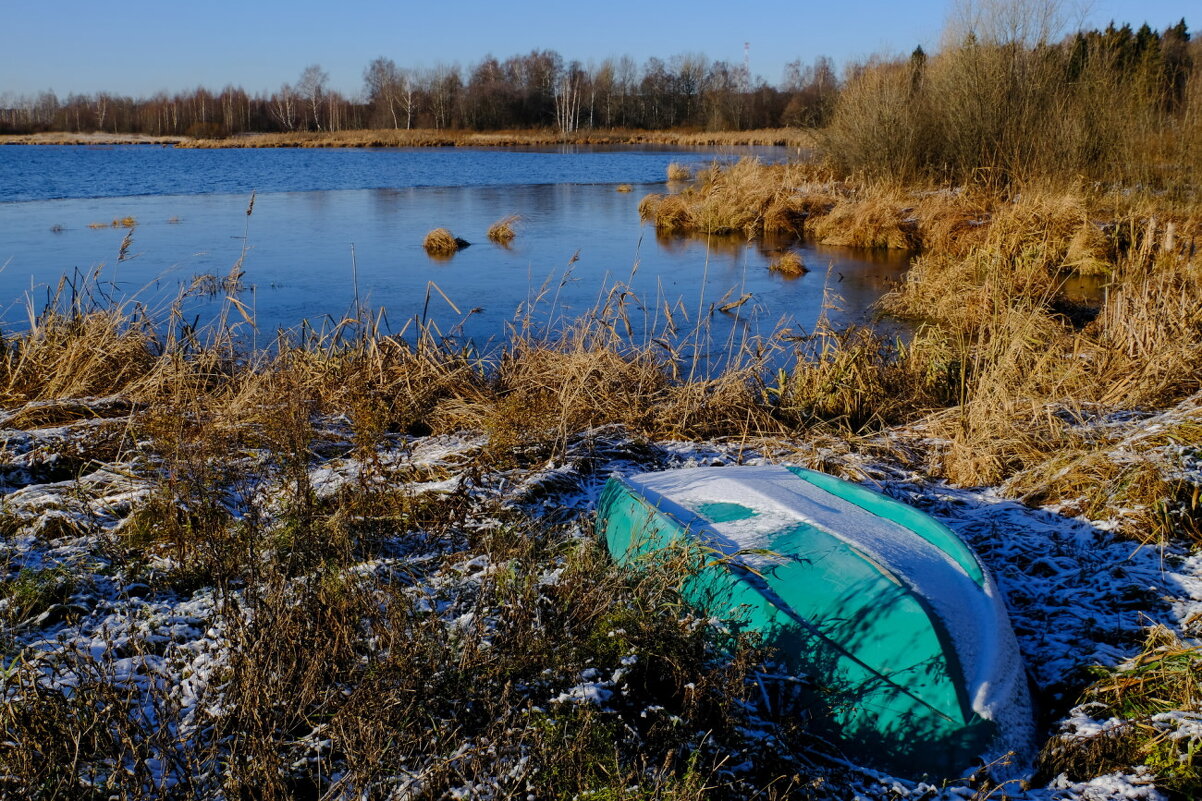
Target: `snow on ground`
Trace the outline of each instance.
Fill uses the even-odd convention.
[[[137,686],[148,700],[154,685],[177,703],[185,729],[200,704],[220,704],[219,677],[229,645],[213,590],[152,587],[160,572],[152,561],[136,574],[113,568],[112,534],[152,489],[134,464],[85,465],[77,478],[65,480],[53,470],[57,455],[98,432],[115,430],[122,418],[103,416],[106,401],[96,403],[97,417],[50,428],[0,429],[0,507],[5,535],[0,540],[0,565],[10,582],[31,571],[62,569],[70,578],[62,597],[30,619],[14,622],[7,634],[6,667],[18,652],[44,660],[46,682],[67,683],[79,679],[62,673],[54,654],[75,649],[109,674]],[[1115,666],[1136,654],[1144,628],[1160,623],[1188,640],[1202,629],[1202,555],[1136,544],[1117,535],[1107,521],[1090,521],[1026,507],[987,488],[956,488],[928,480],[900,466],[837,454],[844,472],[864,477],[865,484],[926,511],[953,529],[976,549],[1002,591],[1034,686],[1052,706],[1065,710],[1074,699],[1065,695],[1081,669],[1092,665]],[[557,523],[576,520],[582,537],[591,533],[590,513],[607,476],[675,467],[745,463],[804,463],[804,452],[781,458],[775,448],[712,444],[636,442],[609,428],[576,439],[564,458],[537,469],[491,473],[471,484],[461,468],[485,443],[479,436],[396,437],[379,452],[379,462],[405,480],[415,493],[468,492],[489,512],[468,525],[488,526],[497,500]],[[449,555],[430,543],[428,548],[406,548],[359,566],[364,573],[402,575],[418,606],[458,626],[475,625],[469,590],[494,568],[482,554]],[[1046,799],[1161,799],[1146,772],[1136,771],[1075,783],[1059,778],[1045,788],[1023,791],[1015,784],[1006,788],[1010,798]],[[940,790],[862,771],[853,788],[863,798],[959,798],[971,793],[955,783]],[[364,466],[336,447],[312,466],[311,479],[316,492],[324,496],[361,480]],[[546,700],[551,704],[605,704],[620,676],[581,676],[578,683]],[[1169,736],[1202,737],[1202,719],[1183,712],[1160,720]],[[1050,724],[1082,735],[1105,724],[1076,708]],[[1106,426],[1132,429],[1125,443],[1171,421],[1136,417],[1104,421]],[[1197,452],[1168,443],[1183,475],[1199,477]],[[547,565],[546,582],[557,581],[556,565]],[[331,440],[337,439],[339,421],[330,421]],[[0,414],[0,427],[13,418]]]

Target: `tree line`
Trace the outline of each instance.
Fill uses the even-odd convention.
[[[0,95],[0,133],[30,133],[43,131],[104,132],[169,136],[221,137],[253,132],[332,131],[374,128],[415,128],[483,130],[555,128],[567,134],[580,129],[662,129],[686,127],[731,130],[822,124],[830,110],[838,83],[831,59],[819,56],[812,64],[790,63],[780,84],[774,87],[760,78],[752,79],[744,66],[686,53],[666,60],[653,57],[640,65],[627,56],[585,65],[548,49],[500,60],[490,55],[464,70],[457,64],[443,64],[425,69],[404,68],[382,55],[364,68],[362,91],[351,97],[329,87],[329,76],[318,64],[307,66],[296,80],[268,93],[253,94],[231,85],[218,92],[205,88],[139,99],[105,92],[58,97],[49,91],[33,96]]]
[[[365,66],[362,89],[351,98],[329,87],[329,75],[317,64],[306,67],[295,82],[254,96],[237,86],[134,98],[106,93],[59,98],[50,91],[31,97],[0,96],[0,133],[99,131],[162,136],[226,137],[243,133],[408,128],[475,130],[554,128],[566,134],[593,128],[740,130],[789,126],[828,127],[827,151],[850,169],[959,174],[982,167],[1004,174],[1046,158],[1049,167],[1101,165],[1123,147],[1160,142],[1169,128],[1194,126],[1202,55],[1184,20],[1162,31],[1114,25],[1051,39],[1050,31],[1030,29],[1028,17],[971,19],[953,40],[930,58],[920,47],[908,58],[876,58],[848,65],[839,77],[829,57],[788,63],[778,86],[750,76],[745,66],[689,53],[638,63],[626,56],[586,65],[546,49],[501,60],[489,55],[466,69],[448,63],[425,69],[404,68],[383,55]]]

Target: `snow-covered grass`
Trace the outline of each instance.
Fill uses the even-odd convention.
[[[213,481],[224,487],[154,507],[167,488],[194,492],[172,470],[147,442],[70,481],[27,483],[14,471],[5,489],[6,639],[3,769],[7,788],[75,794],[90,786],[118,796],[231,797],[252,788],[270,794],[502,797],[515,793],[557,797],[600,791],[619,797],[769,797],[803,789],[822,798],[961,798],[990,792],[984,777],[919,786],[840,762],[836,748],[805,727],[796,683],[778,676],[750,644],[732,644],[719,622],[696,619],[675,600],[672,574],[627,575],[613,568],[591,535],[590,511],[606,476],[668,467],[744,463],[801,463],[841,473],[924,509],[957,530],[981,554],[1005,596],[1047,723],[1059,743],[1102,736],[1111,729],[1095,699],[1074,707],[1095,666],[1117,668],[1136,657],[1149,624],[1190,639],[1202,618],[1202,561],[1172,546],[1140,546],[1116,531],[1112,521],[1072,518],[1003,498],[993,489],[955,488],[879,456],[884,444],[833,448],[765,441],[742,445],[643,440],[617,426],[581,432],[544,464],[484,469],[488,443],[478,435],[383,435],[371,451],[315,446],[354,438],[344,419],[318,417],[302,473],[271,447],[233,459]],[[1010,798],[1158,798],[1154,775],[1135,754],[1127,763],[1104,762],[1098,778],[1064,761],[1039,789],[1004,788]],[[1192,753],[1198,709],[1184,707],[1154,712],[1158,740]],[[221,529],[220,548],[246,549],[212,562],[179,545],[178,538]],[[130,528],[146,508],[177,518],[157,531]],[[25,429],[21,442],[38,448],[62,433]],[[1128,436],[1152,418],[1132,417]],[[224,510],[207,518],[205,502]]]

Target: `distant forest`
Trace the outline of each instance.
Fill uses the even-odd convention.
[[[105,92],[60,98],[50,91],[33,96],[0,95],[0,133],[88,132],[217,138],[253,132],[334,131],[380,128],[483,130],[554,128],[566,134],[583,129],[671,129],[742,130],[788,126],[822,126],[828,122],[842,90],[868,72],[907,60],[876,60],[847,66],[839,77],[830,59],[820,56],[808,64],[789,62],[779,86],[752,79],[745,66],[689,54],[649,59],[640,66],[627,56],[586,65],[547,49],[499,60],[489,55],[465,70],[454,64],[424,69],[401,68],[390,57],[375,58],[364,70],[362,92],[351,98],[329,88],[328,74],[317,64],[306,67],[294,84],[285,84],[269,94],[252,94],[233,86],[135,98]],[[1045,52],[1064,67],[1060,80],[1069,85],[1085,72],[1086,62],[1100,63],[1117,78],[1152,82],[1167,106],[1178,102],[1193,64],[1185,20],[1157,34],[1146,24],[1134,31],[1130,25],[1078,33],[1053,44],[1034,44],[1033,53]],[[907,59],[911,65],[923,63],[927,55],[919,48]]]

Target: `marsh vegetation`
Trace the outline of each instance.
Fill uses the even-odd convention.
[[[635,324],[629,286],[601,287],[596,305],[555,330],[535,324],[533,305],[515,315],[506,341],[485,349],[447,335],[424,313],[404,336],[389,335],[372,315],[353,314],[325,333],[301,327],[250,349],[231,332],[246,310],[222,280],[207,287],[227,303],[212,326],[190,325],[177,306],[158,321],[87,282],[70,280],[32,313],[28,330],[0,339],[0,419],[8,458],[2,469],[0,620],[5,625],[0,777],[6,794],[46,798],[238,797],[839,798],[1096,798],[1101,793],[1197,795],[1200,775],[1202,549],[1202,59],[1183,25],[1158,33],[1116,28],[1059,38],[980,23],[949,38],[939,52],[865,64],[850,72],[816,136],[820,157],[802,162],[711,164],[642,199],[638,211],[666,237],[783,237],[774,269],[804,271],[797,240],[913,253],[912,267],[879,308],[913,326],[903,339],[822,315],[814,327],[728,340],[719,371],[701,367],[696,346],[725,309],[686,318],[668,309],[650,335]],[[965,536],[998,578],[1044,712],[1041,754],[1023,767],[1024,785],[986,769],[936,785],[904,784],[841,761],[837,733],[822,729],[802,706],[815,689],[777,670],[770,652],[680,604],[671,560],[638,574],[616,570],[591,536],[592,501],[608,473],[755,461],[794,462],[863,482],[923,507]],[[1093,275],[1105,291],[1082,301],[1067,279]]]

